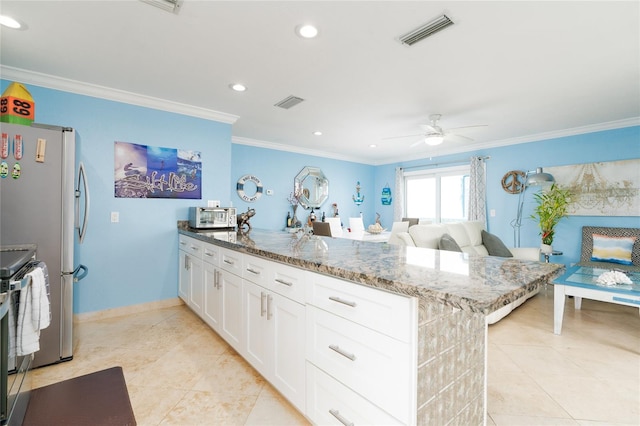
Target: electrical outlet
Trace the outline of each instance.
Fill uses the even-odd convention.
[[[495,217],[496,215],[496,211],[495,209],[491,209],[490,212],[490,217]]]
[[[119,212],[111,212],[111,223],[118,223],[119,221]]]

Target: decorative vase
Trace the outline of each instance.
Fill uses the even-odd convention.
[[[296,213],[298,205],[292,205],[293,213],[291,224],[292,227],[295,228],[297,227],[298,221]]]
[[[551,254],[553,250],[551,245],[542,243],[540,247],[542,253],[545,254]]]

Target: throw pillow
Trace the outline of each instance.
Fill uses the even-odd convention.
[[[462,252],[461,248],[459,246],[455,240],[451,236],[451,235],[445,233],[441,237],[438,244],[438,248],[441,250],[460,252]]]
[[[487,232],[484,230],[482,230],[481,235],[483,244],[491,256],[508,257],[513,257],[513,255],[500,239],[496,236]]]
[[[595,261],[615,263],[627,265],[631,265],[633,264],[631,259],[633,246],[637,237],[610,237],[598,234],[593,234],[593,248],[591,260]]]

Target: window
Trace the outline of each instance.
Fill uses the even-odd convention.
[[[469,166],[454,167],[410,172],[404,173],[405,204],[405,217],[417,217],[423,220],[435,223],[464,221],[468,219],[469,200],[470,170]]]

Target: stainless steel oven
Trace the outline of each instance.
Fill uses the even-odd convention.
[[[35,259],[36,245],[21,245],[19,246],[5,246],[0,249],[0,313],[2,317],[0,324],[0,424],[21,425],[27,408],[31,386],[31,380],[30,371],[34,355],[17,355],[16,348],[17,317],[19,310],[20,292],[25,290],[31,281],[24,277],[35,268],[44,264]]]

